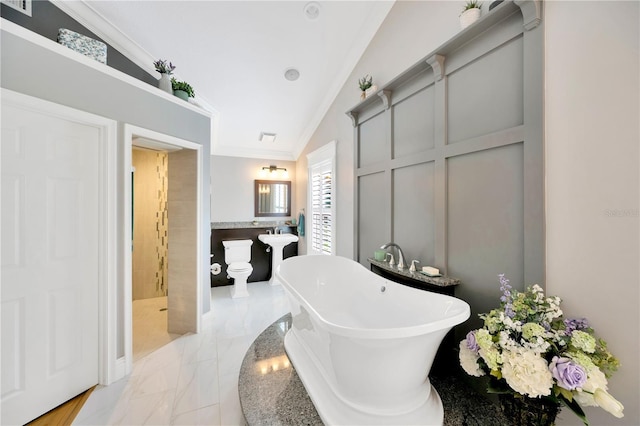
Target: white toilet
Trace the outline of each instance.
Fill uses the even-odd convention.
[[[234,284],[231,293],[232,298],[248,297],[247,284],[247,280],[253,270],[253,266],[249,263],[251,259],[251,252],[252,240],[231,240],[227,241],[222,241],[225,251],[225,262],[228,266],[227,271],[228,276],[234,279]]]

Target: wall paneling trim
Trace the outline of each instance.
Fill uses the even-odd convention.
[[[499,292],[497,274],[506,273],[516,290],[535,283],[544,284],[544,205],[542,95],[543,91],[543,32],[539,2],[505,2],[380,89],[380,97],[369,97],[347,112],[354,125],[356,209],[355,258],[368,268],[367,258],[382,244],[392,241],[401,246],[408,260],[417,259],[424,265],[433,265],[462,282],[458,296],[469,301],[475,314],[491,309]]]

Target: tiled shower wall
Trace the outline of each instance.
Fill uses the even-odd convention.
[[[168,216],[167,201],[168,157],[167,153],[135,148],[132,154],[132,161],[135,169],[133,181],[133,191],[134,197],[133,208],[134,212],[133,231],[133,277],[132,294],[134,300],[166,296],[168,289],[168,264],[167,260],[168,248]]]

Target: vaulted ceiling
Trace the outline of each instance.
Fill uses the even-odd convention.
[[[85,5],[135,43],[146,58],[149,62],[148,69],[153,72],[152,59],[168,59],[176,66],[175,77],[190,83],[196,91],[196,100],[214,110],[216,122],[211,154],[289,160],[295,160],[306,144],[392,6],[394,1],[163,1],[84,1]],[[299,71],[299,78],[293,82],[285,78],[285,71],[291,68]],[[277,134],[274,142],[258,141],[261,132]]]

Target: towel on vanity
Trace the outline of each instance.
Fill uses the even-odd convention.
[[[304,236],[305,228],[305,218],[303,213],[301,212],[300,211],[298,218],[298,222],[297,231],[299,236]]]

